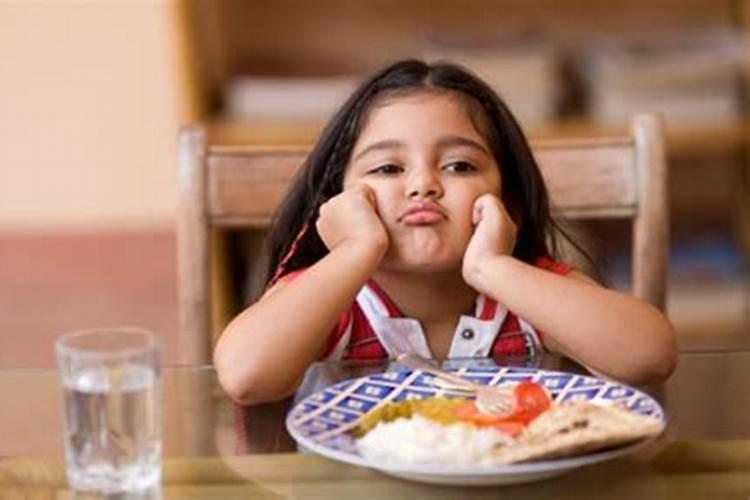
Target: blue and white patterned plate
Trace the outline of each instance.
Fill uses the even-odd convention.
[[[350,431],[355,427],[360,416],[378,406],[390,402],[435,396],[458,396],[449,390],[434,387],[432,376],[421,371],[389,371],[338,383],[316,393],[299,402],[288,414],[286,424],[290,433],[300,446],[332,459],[376,469],[388,474],[408,479],[443,484],[466,485],[510,484],[533,481],[561,474],[578,467],[606,460],[629,453],[644,444],[647,440],[621,447],[575,457],[522,464],[502,465],[487,467],[468,467],[402,464],[369,460],[359,454]],[[455,372],[479,384],[498,385],[530,379],[544,386],[556,403],[581,399],[603,405],[622,404],[633,412],[666,421],[662,407],[649,395],[632,387],[594,377],[532,368],[480,366],[455,370]]]

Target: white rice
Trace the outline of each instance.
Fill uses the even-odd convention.
[[[398,462],[406,464],[467,465],[491,465],[498,462],[493,457],[493,449],[513,443],[513,439],[502,433],[489,428],[480,428],[460,423],[445,425],[433,421],[419,415],[415,415],[410,418],[400,418],[390,422],[381,422],[364,436],[356,441],[356,445],[361,455],[369,460],[377,461]]]

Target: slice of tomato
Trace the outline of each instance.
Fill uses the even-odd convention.
[[[489,414],[481,412],[477,407],[474,401],[466,401],[455,408],[455,414],[458,419],[465,422],[471,423],[478,426],[489,426],[501,423],[507,418],[506,416]]]
[[[512,420],[528,423],[534,419],[540,414],[548,409],[551,405],[551,400],[545,389],[539,384],[529,381],[522,381],[515,387],[514,392],[516,399],[516,409],[513,414],[509,418]]]
[[[455,414],[459,420],[479,426],[492,426],[501,428],[506,427],[512,432],[506,432],[511,435],[515,435],[525,426],[550,407],[551,401],[545,389],[538,384],[528,381],[523,381],[514,388],[515,402],[514,411],[509,415],[495,415],[481,412],[477,407],[474,401],[467,401],[456,407]]]

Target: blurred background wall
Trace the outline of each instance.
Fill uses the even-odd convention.
[[[176,199],[174,153],[178,125],[196,119],[190,88],[179,2],[172,0],[2,0],[0,8],[0,366],[48,366],[52,364],[52,341],[57,334],[74,329],[130,323],[153,329],[164,337],[164,353],[169,360],[176,347],[176,296],[174,221]]]
[[[179,34],[174,1],[114,0],[90,1],[5,1],[0,2],[0,138],[0,231],[29,232],[82,231],[118,228],[171,227],[175,204],[173,155],[177,126],[190,117],[185,75],[179,56]]]

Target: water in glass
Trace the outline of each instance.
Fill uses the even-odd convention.
[[[56,343],[56,350],[64,401],[64,422],[63,431],[68,481],[73,490],[109,494],[158,492],[161,476],[160,372],[156,339],[150,332],[129,328],[113,328],[76,332],[60,337]]]
[[[64,381],[64,389],[66,428],[65,448],[69,479],[74,488],[88,491],[115,492],[145,490],[159,484],[161,471],[160,462],[159,388],[155,371],[147,366],[125,365],[114,368],[92,368],[79,372],[72,380]]]

